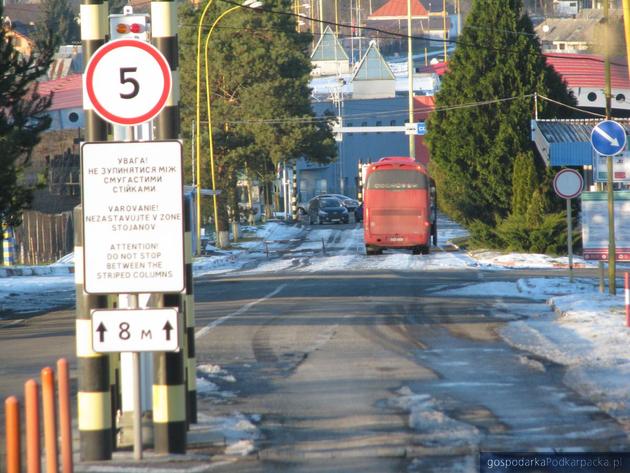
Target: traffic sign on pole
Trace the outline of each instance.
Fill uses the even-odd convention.
[[[118,142],[84,143],[81,148],[83,223],[84,230],[83,259],[85,291],[93,294],[179,292],[184,289],[184,241],[182,147],[180,141],[153,141],[149,142]]]
[[[171,89],[172,81],[170,66],[160,51],[149,43],[133,39],[121,39],[105,43],[91,57],[84,72],[84,108],[91,108],[106,121],[117,125],[130,126],[139,125],[155,118],[165,106]]]
[[[567,168],[559,171],[554,178],[553,183],[554,190],[559,197],[566,199],[571,199],[579,196],[583,189],[583,178],[579,172],[572,169]]]
[[[176,308],[162,308],[158,309],[120,309],[116,310],[108,309],[92,309],[92,340],[93,350],[98,353],[109,352],[154,352],[175,351],[179,349],[179,338],[178,313]]]
[[[603,120],[594,127],[591,133],[591,143],[594,149],[598,154],[608,156],[613,156],[620,153],[625,149],[626,143],[626,132],[623,126],[617,122],[612,120]]]

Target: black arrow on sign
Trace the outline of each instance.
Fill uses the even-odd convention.
[[[169,341],[170,341],[170,333],[173,329],[173,328],[168,320],[163,328],[166,332],[166,340]]]
[[[104,325],[102,321],[97,328],[96,331],[99,332],[99,339],[100,343],[103,343],[104,341],[104,334],[107,330]]]

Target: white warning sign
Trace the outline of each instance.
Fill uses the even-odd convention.
[[[97,294],[120,293],[178,292],[184,290],[184,237],[182,147],[180,141],[153,141],[149,142],[116,142],[84,143],[81,148],[84,276],[85,292]]]

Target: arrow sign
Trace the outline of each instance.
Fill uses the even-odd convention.
[[[605,120],[598,123],[593,129],[591,135],[591,143],[594,149],[598,154],[606,156],[613,156],[622,152],[626,145],[626,132],[623,126],[617,122],[610,120]]]
[[[166,333],[166,340],[169,341],[171,340],[171,333],[170,333],[173,329],[172,325],[167,321],[163,328],[163,329]]]
[[[147,309],[95,309],[91,310],[92,320],[92,346],[94,351],[98,353],[121,352],[170,352],[179,350],[180,334],[180,325],[178,321],[178,312],[176,308]],[[104,332],[108,332],[106,338]]]
[[[102,344],[104,341],[104,335],[107,330],[104,325],[103,322],[101,322],[96,330],[99,334],[99,340]]]

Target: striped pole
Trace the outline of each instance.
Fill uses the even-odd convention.
[[[74,243],[76,302],[76,346],[78,370],[78,422],[80,441],[80,458],[85,461],[110,460],[112,455],[113,445],[112,416],[109,371],[109,357],[92,351],[92,324],[90,312],[92,308],[107,307],[107,296],[96,296],[88,295],[84,290],[83,257],[83,219],[82,206],[74,208]]]
[[[98,0],[82,0],[80,7],[82,52],[83,52],[84,70],[89,60],[96,50],[105,43],[105,39],[108,32],[108,1]],[[90,142],[95,141],[107,141],[107,123],[97,115],[93,108],[84,91],[84,96],[83,105],[85,116],[85,123],[86,141]]]
[[[3,224],[3,266],[12,266],[16,264],[15,257],[15,240],[13,231],[12,227],[6,224]]]
[[[624,274],[624,286],[625,306],[626,322],[626,326],[630,327],[630,273],[626,272]]]
[[[292,166],[292,193],[291,198],[292,220],[297,223],[298,217],[298,191],[297,168],[297,164],[295,161]]]
[[[174,353],[155,353],[154,359],[153,410],[155,451],[159,453],[186,453],[187,407],[187,390],[185,385],[184,350]],[[178,139],[180,132],[179,107],[179,93],[177,7],[176,2],[171,0],[155,0],[151,2],[152,38],[153,43],[162,53],[170,65],[173,80],[166,106],[156,119],[156,139]],[[186,280],[186,294],[164,294],[164,307],[178,307],[181,315],[186,313],[186,303],[188,292],[192,292],[191,281]],[[190,226],[188,226],[186,246],[190,245]]]
[[[180,91],[178,48],[177,3],[171,0],[152,0],[151,5],[152,37],[153,44],[164,56],[171,67],[172,81],[172,87],[167,100],[166,105],[156,119],[156,133],[157,139],[178,139],[180,134],[180,115],[179,111]]]
[[[358,176],[357,195],[357,199],[361,204],[363,201],[363,175],[362,171],[363,165],[360,159],[358,162]]]
[[[90,296],[84,292],[83,259],[83,220],[82,207],[74,208],[74,214],[76,309],[76,345],[78,369],[78,420],[80,440],[80,458],[85,461],[110,460],[112,455],[114,434],[109,374],[109,356],[93,352],[91,344],[91,317],[90,312],[92,308],[107,307],[107,298],[103,296]],[[105,43],[108,32],[108,1],[100,0],[83,0],[80,6],[81,26],[81,34],[84,68],[95,51]],[[107,141],[107,124],[94,110],[84,91],[85,132],[87,142]]]
[[[187,391],[187,417],[188,423],[197,423],[197,402],[196,379],[195,327],[195,315],[193,285],[192,246],[192,219],[190,210],[193,204],[192,198],[190,196],[185,200],[186,208],[184,220],[185,228],[185,277],[186,293],[184,303],[186,332],[184,337],[187,357],[186,364],[186,371],[185,375]]]

